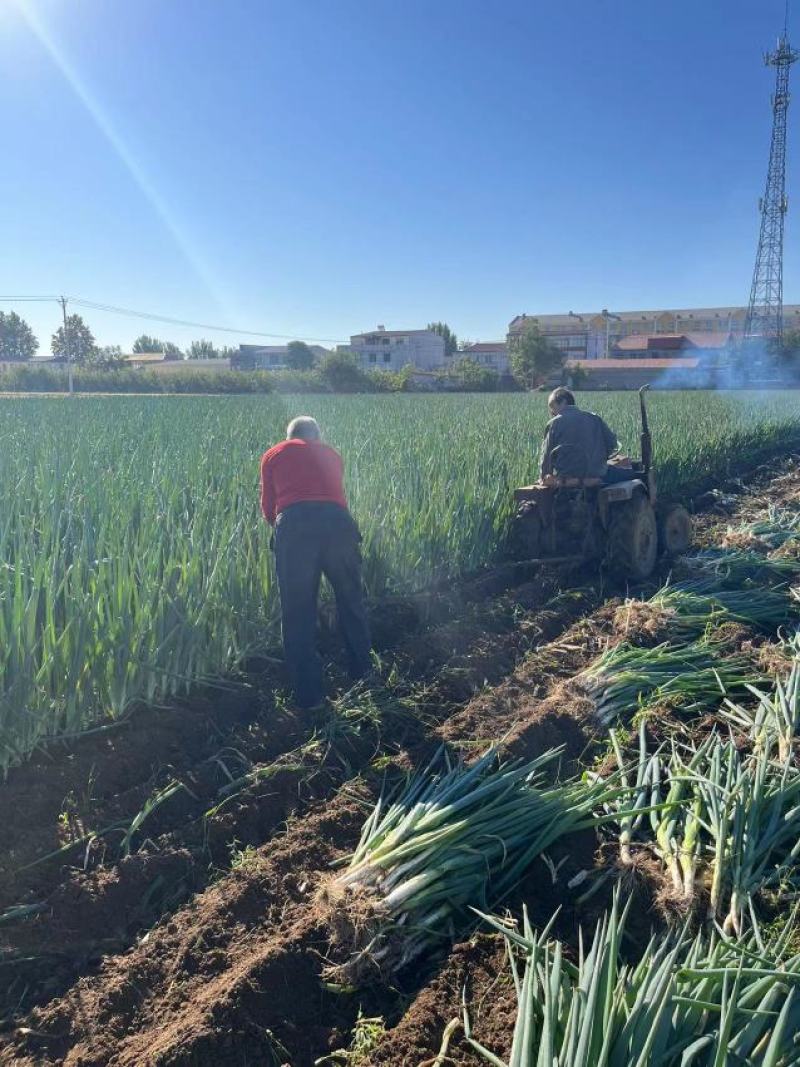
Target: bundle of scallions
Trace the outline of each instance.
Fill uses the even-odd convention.
[[[745,926],[755,921],[755,907],[759,894],[775,886],[800,892],[800,870],[796,867],[800,849],[800,774],[790,757],[779,762],[766,747],[748,753],[739,749],[733,741],[713,732],[701,745],[662,746],[649,755],[642,723],[635,777],[624,765],[622,749],[616,735],[612,734],[626,800],[617,821],[621,867],[633,866],[637,849],[657,858],[665,875],[659,899],[667,914],[685,914],[695,910],[700,899],[707,900],[708,921],[721,921],[726,932],[740,935]],[[604,802],[604,814],[609,815],[618,802],[613,798]]]
[[[743,941],[733,942],[715,932],[710,939],[683,933],[673,938],[652,939],[636,964],[626,964],[620,959],[628,907],[622,912],[617,895],[611,912],[601,919],[588,946],[581,940],[577,965],[567,959],[560,945],[549,938],[550,926],[537,933],[524,913],[521,931],[510,930],[507,923],[485,917],[505,937],[510,970],[517,996],[517,1014],[509,1057],[504,1061],[475,1038],[470,1014],[464,1008],[463,1023],[467,1043],[494,1067],[790,1067],[800,1060],[795,1036],[800,1028],[800,955],[791,952],[793,928],[790,922],[767,944],[757,933]]]
[[[714,586],[737,588],[749,586],[753,583],[763,583],[775,586],[785,585],[800,576],[800,560],[791,557],[765,556],[755,552],[735,549],[711,548],[682,557],[681,566],[698,578],[705,578]]]
[[[744,732],[755,747],[770,749],[776,746],[778,759],[782,764],[789,758],[800,727],[800,641],[796,635],[786,646],[787,652],[791,654],[793,662],[786,679],[776,679],[771,693],[750,686],[752,696],[756,697],[756,703],[739,704],[726,699],[720,713],[735,727]]]
[[[721,658],[719,646],[710,641],[701,641],[676,647],[665,642],[653,648],[632,647],[626,644],[611,647],[575,679],[594,702],[596,713],[603,723],[608,724],[621,717],[628,718],[645,707],[665,703],[691,713],[718,704],[726,693],[744,690],[750,685],[758,685],[765,680],[745,657],[737,654]]]
[[[759,630],[776,631],[798,616],[798,604],[783,591],[767,588],[739,589],[710,591],[701,585],[687,582],[664,587],[651,598],[649,602],[673,615],[673,624],[678,634],[698,636],[708,629],[709,621],[714,624],[731,621]]]
[[[779,548],[788,541],[800,537],[800,514],[796,511],[786,508],[780,508],[770,504],[765,517],[746,523],[741,524],[735,529],[756,537],[773,549]]]
[[[382,797],[365,823],[359,844],[346,870],[323,885],[319,895],[331,930],[331,977],[349,983],[389,976],[428,947],[448,939],[473,918],[470,907],[489,908],[496,904],[518,883],[530,863],[561,836],[617,817],[623,791],[614,779],[588,781],[578,778],[547,786],[542,772],[556,760],[562,750],[551,750],[527,764],[501,763],[493,748],[471,766],[452,762],[443,748],[427,768],[410,780],[396,800],[387,805]]]

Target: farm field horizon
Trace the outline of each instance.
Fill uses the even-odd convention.
[[[502,565],[514,486],[534,481],[547,413],[545,395],[233,398],[101,397],[0,399],[0,742],[0,802],[12,815],[0,829],[0,1064],[35,1065],[367,1065],[378,1067],[533,1063],[542,1032],[525,1022],[547,1002],[565,1063],[583,1064],[567,1021],[587,982],[607,985],[583,1025],[593,1046],[616,1034],[622,1067],[679,1067],[692,1047],[697,1067],[720,1067],[727,1042],[738,1049],[737,1067],[795,1064],[787,1034],[800,1027],[800,965],[790,903],[800,881],[794,857],[800,833],[800,672],[794,635],[800,617],[800,398],[793,394],[655,393],[647,398],[659,486],[666,499],[696,503],[697,547],[635,587],[610,574]],[[348,689],[331,666],[333,700],[323,711],[301,712],[287,700],[281,664],[274,567],[258,497],[259,458],[298,413],[312,414],[344,458],[349,502],[360,524],[378,660],[370,685]],[[639,455],[638,395],[590,393],[577,401],[604,416],[629,454]],[[650,1027],[669,1035],[670,1054],[640,1061]]]

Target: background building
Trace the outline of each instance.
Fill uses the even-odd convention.
[[[429,329],[415,330],[388,330],[379,325],[375,331],[351,336],[349,350],[357,354],[365,370],[380,369],[396,371],[409,364],[421,370],[433,370],[444,367],[446,363],[444,338]]]
[[[497,342],[479,342],[465,345],[457,354],[457,358],[469,358],[481,365],[491,369],[502,375],[509,374],[509,366],[508,347],[505,341]]]
[[[663,359],[687,357],[697,357],[702,359],[704,363],[718,363],[726,358],[732,338],[732,333],[721,331],[709,331],[708,333],[666,334],[656,334],[652,335],[634,334],[624,337],[612,345],[609,354],[611,359]]]
[[[281,370],[287,368],[288,344],[271,346],[267,345],[240,344],[238,352],[233,355],[231,362],[231,368],[237,370]],[[329,350],[319,345],[308,345],[317,361],[329,354]]]
[[[540,330],[555,345],[564,351],[566,358],[574,360],[593,360],[612,356],[614,347],[624,339],[632,336],[649,337],[669,335],[692,336],[699,334],[729,335],[734,340],[742,338],[747,309],[743,307],[718,307],[714,308],[672,309],[613,312],[605,309],[595,312],[546,315],[519,315],[509,324],[508,339],[520,334],[529,321],[537,322]],[[800,329],[800,305],[784,305],[784,330]]]

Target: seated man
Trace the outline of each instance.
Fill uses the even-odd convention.
[[[572,391],[560,386],[550,394],[547,404],[552,418],[547,425],[541,453],[541,480],[546,481],[550,475],[561,478],[600,479],[605,485],[627,480],[632,476],[630,469],[608,465],[608,458],[618,450],[619,444],[615,435],[599,415],[577,408]]]

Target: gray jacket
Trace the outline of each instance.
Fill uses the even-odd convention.
[[[570,405],[563,413],[550,420],[547,426],[541,452],[541,478],[554,473],[561,477],[600,478],[606,476],[607,460],[619,447],[617,438],[600,416]],[[554,449],[560,450],[554,455]]]

